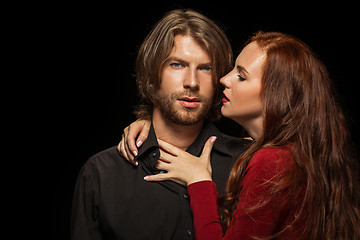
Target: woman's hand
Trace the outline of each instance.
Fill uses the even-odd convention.
[[[149,181],[158,181],[171,180],[186,186],[192,183],[208,180],[212,180],[211,176],[212,174],[212,170],[210,162],[210,156],[212,148],[217,137],[211,137],[206,141],[204,148],[200,157],[196,157],[170,144],[158,139],[158,141],[160,148],[160,157],[156,167],[159,169],[167,171],[167,173],[161,173],[156,175],[152,175],[144,177],[144,180]]]
[[[136,166],[138,165],[138,161],[134,161],[134,157],[136,157],[138,153],[138,149],[147,138],[148,134],[151,124],[150,120],[146,120],[138,119],[123,130],[122,138],[120,142],[117,147],[118,150],[123,157]],[[136,140],[136,146],[135,143],[135,138]]]

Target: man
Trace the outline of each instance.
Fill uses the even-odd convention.
[[[189,10],[175,10],[168,13],[159,21],[146,38],[139,51],[136,64],[137,82],[142,102],[136,113],[138,117],[151,119],[152,123],[148,138],[141,147],[137,155],[138,168],[132,165],[122,157],[114,147],[99,153],[89,159],[80,172],[74,194],[72,217],[72,239],[194,239],[191,213],[187,192],[185,187],[170,181],[150,183],[143,180],[144,176],[161,172],[155,167],[159,156],[159,149],[156,138],[160,138],[199,157],[205,142],[211,136],[218,136],[212,151],[211,160],[214,181],[217,185],[220,193],[224,193],[225,183],[234,160],[242,152],[245,141],[221,134],[210,121],[220,117],[219,104],[222,91],[218,79],[231,69],[232,54],[230,45],[224,33],[210,20],[197,12]]]

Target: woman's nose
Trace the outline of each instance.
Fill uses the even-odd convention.
[[[229,88],[230,86],[229,72],[227,75],[223,76],[220,80],[220,82],[224,87]]]

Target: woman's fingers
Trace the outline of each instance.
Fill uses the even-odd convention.
[[[180,184],[184,186],[186,186],[186,183],[179,179],[172,177],[171,174],[167,173],[158,173],[160,174],[153,175],[149,175],[144,177],[144,180],[149,182],[162,181],[170,180]]]
[[[118,145],[117,148],[121,156],[122,155],[126,160],[130,161],[131,159],[129,158],[125,149],[125,145],[123,140],[121,140]]]
[[[159,160],[169,163],[173,161],[174,160],[174,156],[161,149],[160,150],[160,155]]]
[[[162,160],[158,160],[155,165],[155,168],[161,170],[169,171],[170,166],[171,168],[170,164]]]
[[[174,146],[166,142],[161,140],[162,139],[157,139],[158,143],[160,148],[169,153],[172,155],[177,156],[183,151]]]
[[[135,158],[138,154],[138,149],[147,138],[151,123],[149,120],[138,120],[126,127],[123,131],[122,138],[120,142],[117,147],[118,150],[123,157],[130,162],[136,166],[139,164]]]
[[[206,159],[210,159],[211,152],[215,142],[217,138],[216,136],[213,136],[209,138],[205,144],[201,155],[201,158]]]
[[[120,149],[120,153],[124,158],[135,166],[139,165],[138,164],[138,162],[134,157],[129,151],[129,150],[123,140],[119,143]]]
[[[149,132],[151,124],[152,123],[148,120],[138,120],[143,122],[141,122],[142,124],[142,129],[140,133],[139,134],[138,138],[136,140],[136,146],[139,148],[146,139],[147,139]]]
[[[144,177],[144,181],[145,180],[150,182],[151,181],[160,181],[171,180],[167,173],[158,173],[160,174],[153,175],[149,175]]]
[[[133,125],[134,123],[131,124],[131,125],[124,129],[124,135],[123,139],[125,140],[125,145],[128,152],[128,155],[135,157],[138,155],[138,150],[136,145],[135,144],[135,140],[137,135],[138,135],[142,128],[138,127],[138,125]]]
[[[161,181],[170,180],[178,183],[183,185],[187,185],[195,182],[207,180],[211,180],[211,170],[210,159],[211,151],[216,140],[216,137],[212,136],[214,137],[209,138],[205,144],[200,158],[192,155],[180,149],[175,147],[170,144],[158,139],[159,147],[160,145],[160,156],[157,162],[155,167],[160,170],[168,171],[166,173],[162,173],[155,175],[150,175],[143,178],[147,181]]]
[[[117,147],[117,149],[119,152],[124,158],[135,166],[139,165],[138,164],[137,160],[135,160],[135,154],[131,152],[128,145],[125,140],[127,139],[128,129],[130,127],[126,127],[123,131],[122,138]]]

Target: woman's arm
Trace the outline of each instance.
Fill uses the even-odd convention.
[[[200,158],[195,157],[188,153],[176,148],[169,144],[159,140],[159,144],[162,149],[157,168],[168,171],[169,172],[145,177],[146,181],[156,181],[171,180],[188,186],[188,191],[194,220],[195,238],[201,240],[238,239],[246,240],[255,239],[252,237],[268,237],[275,233],[276,230],[280,230],[282,226],[276,226],[280,222],[285,222],[288,209],[284,209],[284,200],[288,199],[284,196],[275,196],[270,194],[274,179],[287,165],[287,158],[289,155],[285,152],[272,149],[263,149],[257,152],[250,161],[244,177],[242,181],[242,190],[239,196],[239,200],[229,227],[224,236],[224,234],[218,212],[217,198],[218,194],[215,183],[211,181],[211,172],[208,165],[211,149],[213,144],[209,138]]]
[[[247,240],[259,238],[265,238],[270,236],[281,230],[293,220],[290,209],[287,201],[292,201],[283,193],[278,193],[273,195],[271,191],[276,177],[283,170],[288,166],[288,153],[281,150],[269,149],[262,149],[256,153],[250,161],[242,182],[242,190],[239,196],[239,200],[229,227],[224,235],[218,212],[216,185],[212,182],[200,182],[189,185],[188,190],[194,221],[195,238],[199,240],[205,240],[236,239]],[[290,229],[291,232],[284,232],[288,235],[284,239],[294,239],[296,235],[296,229]]]
[[[218,204],[217,206],[218,193],[217,188],[215,183],[211,181],[202,181],[196,183],[190,184],[187,188],[190,200],[190,205],[192,210],[193,216],[195,239],[218,240],[223,238],[223,231],[221,222],[218,213]]]

